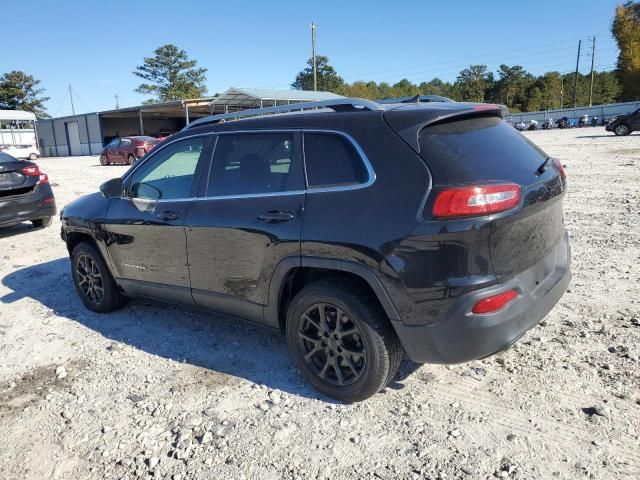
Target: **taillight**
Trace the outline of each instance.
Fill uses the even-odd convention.
[[[45,183],[49,183],[48,175],[44,173],[42,173],[40,174],[39,183],[41,184]]]
[[[501,212],[513,208],[519,204],[521,197],[521,187],[516,184],[501,184],[497,185],[473,186],[449,188],[440,192],[435,201],[432,212],[434,217],[447,217],[478,216]]]
[[[22,168],[21,170],[25,175],[30,176],[40,176],[40,171],[38,166],[36,165],[32,165],[34,166],[30,166]]]
[[[561,163],[558,159],[554,158],[552,161],[555,167],[559,172],[564,180],[565,178],[566,180],[566,173]]]
[[[505,292],[489,297],[483,299],[476,302],[472,309],[473,314],[483,314],[495,312],[503,308],[512,301],[517,298],[518,294],[516,290],[510,290]]]

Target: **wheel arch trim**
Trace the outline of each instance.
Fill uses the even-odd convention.
[[[391,321],[400,321],[401,317],[383,285],[375,272],[368,267],[357,262],[341,259],[303,256],[301,257],[287,257],[278,264],[271,278],[268,295],[268,303],[265,307],[264,314],[265,323],[269,326],[279,328],[279,308],[285,280],[292,269],[299,267],[319,268],[350,273],[360,277],[370,286]]]

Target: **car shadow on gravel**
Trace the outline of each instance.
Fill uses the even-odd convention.
[[[8,227],[0,227],[0,239],[7,238],[18,235],[25,234],[25,233],[38,230],[37,228],[33,226],[30,222],[24,222]]]
[[[179,362],[184,362],[230,376],[244,379],[292,394],[334,403],[332,399],[322,396],[304,381],[293,364],[284,336],[277,332],[226,316],[148,300],[132,300],[122,309],[109,314],[98,314],[85,309],[73,287],[68,257],[25,267],[7,275],[2,280],[2,284],[12,291],[0,298],[0,304],[9,305],[25,298],[32,298],[45,306],[58,316],[78,322],[98,332],[108,339],[130,345],[145,352]],[[398,376],[390,386],[391,390],[402,388],[401,380],[414,371],[419,366],[405,361]],[[51,313],[44,311],[43,323],[51,321]],[[229,377],[227,384],[234,381]]]

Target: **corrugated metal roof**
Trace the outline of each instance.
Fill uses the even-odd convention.
[[[34,113],[25,111],[17,110],[0,110],[0,120],[21,120],[32,121],[37,119]]]
[[[320,91],[286,90],[265,89],[253,88],[242,88],[232,87],[211,101],[211,106],[221,105],[240,106],[249,105],[253,105],[261,100],[269,102],[288,102],[315,101],[342,98],[342,96],[330,92]]]

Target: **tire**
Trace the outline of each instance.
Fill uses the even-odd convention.
[[[29,158],[30,161],[34,161],[38,159],[38,155],[34,153],[31,153],[28,158]]]
[[[614,128],[614,132],[616,136],[625,136],[630,134],[631,133],[631,129],[628,124],[622,123],[621,123]]]
[[[73,250],[71,257],[72,276],[75,288],[83,303],[90,310],[100,313],[108,313],[118,309],[126,303],[126,299],[120,292],[110,272],[101,255],[94,246],[86,242],[80,242]]]
[[[100,158],[100,164],[104,166],[109,165],[109,161],[108,160],[105,156],[101,155]]]
[[[355,282],[339,278],[334,278],[314,282],[304,287],[295,297],[288,308],[286,330],[288,343],[296,364],[306,379],[320,392],[335,399],[347,402],[358,402],[366,399],[383,389],[397,373],[403,356],[402,346],[386,316],[375,299]],[[343,319],[339,327],[337,321],[338,315]]]
[[[32,223],[35,228],[44,228],[49,227],[52,223],[52,217],[46,217],[38,219],[32,220]]]
[[[134,155],[133,154],[129,154],[127,158],[127,164],[130,165],[134,165],[134,164],[136,161],[136,159]]]

